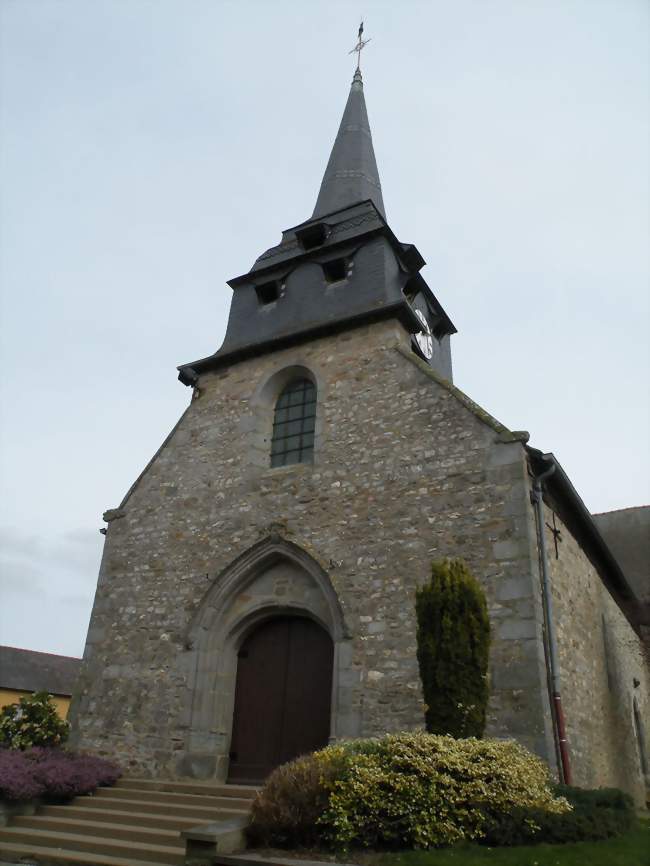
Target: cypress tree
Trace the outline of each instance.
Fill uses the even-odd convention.
[[[487,669],[490,638],[490,628],[485,593],[462,559],[433,561],[431,581],[416,591],[417,653],[425,703],[425,724],[428,732],[463,737],[472,736],[481,737],[484,731],[488,693]]]

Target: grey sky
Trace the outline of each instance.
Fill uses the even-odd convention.
[[[279,240],[280,231],[309,217],[347,96],[359,9],[351,3],[176,0],[0,0],[1,372],[2,585],[0,642],[53,652],[81,654],[101,552],[101,513],[116,505],[176,420],[191,395],[176,379],[175,366],[216,350],[224,334],[230,291],[224,281],[247,270],[260,252]],[[643,0],[451,0],[424,3],[363,1],[369,45],[363,59],[366,96],[389,223],[401,240],[416,243],[429,263],[424,274],[460,331],[453,341],[455,383],[511,429],[530,429],[532,445],[556,453],[592,512],[648,503],[648,493],[648,59],[648,4]]]

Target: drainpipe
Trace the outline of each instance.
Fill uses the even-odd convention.
[[[557,644],[553,612],[553,606],[549,575],[545,534],[544,527],[543,482],[555,472],[555,463],[551,462],[550,467],[534,479],[531,500],[535,507],[538,527],[542,580],[543,600],[546,624],[548,659],[554,717],[561,762],[561,781],[567,785],[571,785],[571,772],[564,716],[561,699]],[[543,460],[553,461],[551,456],[543,455]]]

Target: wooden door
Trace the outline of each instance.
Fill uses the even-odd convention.
[[[323,628],[308,618],[278,617],[265,622],[249,635],[238,654],[238,660],[232,740],[231,744],[229,781],[244,783],[260,782],[277,766],[298,756],[325,746],[329,739],[333,651],[331,638]]]

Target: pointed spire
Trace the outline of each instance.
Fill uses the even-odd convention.
[[[364,96],[361,72],[357,65],[350,92],[333,148],[325,172],[312,218],[316,218],[370,198],[381,214],[385,217],[383,200]]]

